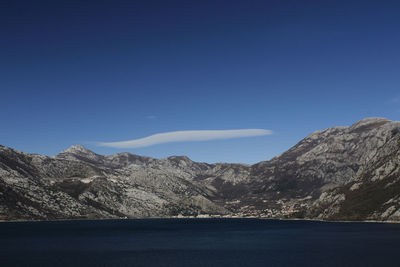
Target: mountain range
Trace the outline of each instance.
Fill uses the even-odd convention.
[[[379,118],[366,118],[350,126],[335,127],[312,133],[286,152],[269,160],[252,165],[221,163],[212,164],[195,162],[184,156],[175,156],[159,159],[124,153],[107,156],[97,154],[80,145],[73,146],[53,157],[25,153],[0,145],[0,220],[41,220],[176,217],[245,217],[363,221],[367,220],[382,221],[400,221],[400,122]]]

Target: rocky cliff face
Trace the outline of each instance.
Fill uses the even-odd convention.
[[[313,133],[283,154],[270,160],[250,166],[241,164],[210,164],[193,162],[189,158],[176,156],[163,159],[157,159],[124,153],[107,156],[99,155],[81,146],[73,146],[54,157],[23,153],[0,145],[0,220],[16,220],[92,218],[128,218],[183,216],[197,216],[203,214],[226,216],[252,216],[272,218],[308,218],[332,220],[400,220],[400,123],[378,118],[367,118],[349,127],[335,127]]]
[[[307,211],[307,216],[330,220],[334,219],[347,220],[381,220],[400,221],[400,137],[398,124],[389,124],[375,133],[381,136],[381,146],[370,155],[358,171],[347,183],[332,189],[325,192],[313,203],[312,208]]]

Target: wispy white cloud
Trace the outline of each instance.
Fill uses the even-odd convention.
[[[200,141],[205,141],[223,139],[227,139],[247,137],[262,136],[272,134],[272,130],[258,129],[239,129],[237,130],[202,130],[180,131],[168,132],[155,134],[147,137],[132,140],[116,142],[99,142],[98,145],[100,146],[118,148],[132,148],[145,147],[164,143],[177,142]]]

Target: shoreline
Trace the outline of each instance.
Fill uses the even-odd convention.
[[[235,219],[243,220],[247,219],[264,220],[294,221],[307,221],[311,222],[334,223],[374,223],[395,224],[399,224],[400,221],[385,221],[367,220],[361,221],[329,220],[314,219],[300,218],[271,218],[249,217],[215,217],[211,216],[207,217],[181,217],[175,216],[173,217],[158,217],[136,218],[112,218],[92,219],[86,218],[88,219],[63,219],[41,220],[0,220],[0,224],[3,223],[21,223],[50,222],[48,223],[55,222],[67,222],[82,221],[80,222],[89,221],[99,221],[122,220],[120,221],[127,220],[178,220],[182,219],[193,220],[213,220],[217,219],[228,220],[237,220]]]

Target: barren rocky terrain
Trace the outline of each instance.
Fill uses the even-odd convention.
[[[79,145],[73,146],[53,157],[25,153],[0,145],[0,220],[28,220],[134,218],[189,216],[205,217],[209,216],[279,218],[296,218],[330,220],[359,220],[400,221],[400,122],[379,118],[367,118],[347,127],[335,127],[312,133],[286,152],[270,160],[251,165],[222,163],[212,164],[194,162],[183,156],[175,156],[163,159],[157,159],[124,153],[107,156],[99,155]]]

